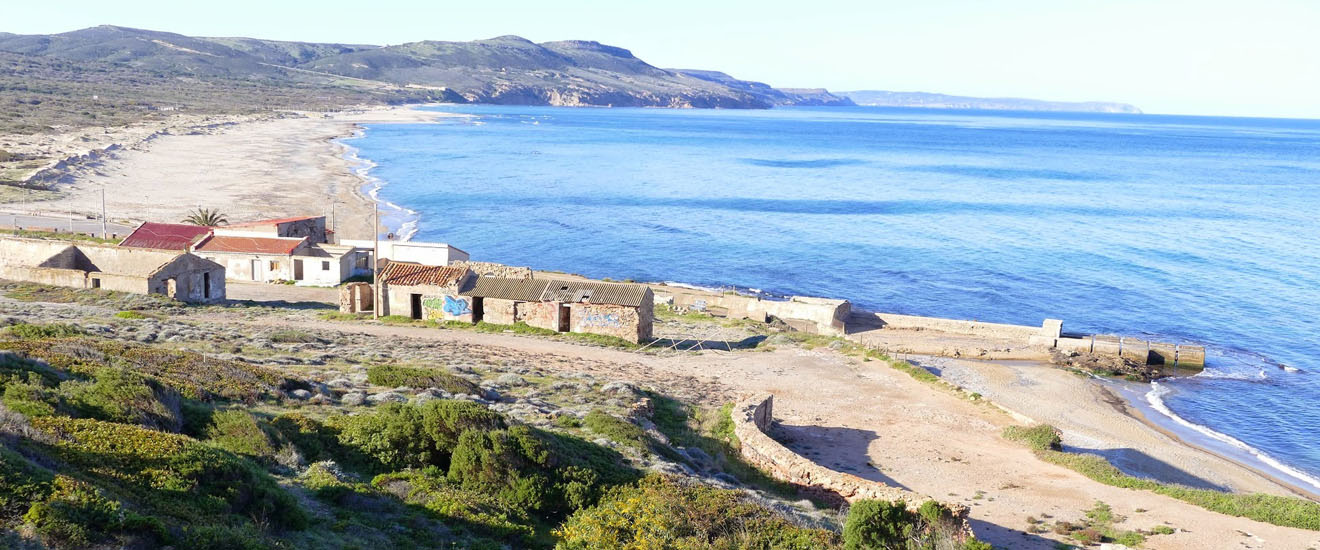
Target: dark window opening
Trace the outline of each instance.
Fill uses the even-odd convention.
[[[92,278],[91,281],[91,288],[100,288],[101,286],[101,282],[99,278]]]
[[[330,270],[330,262],[328,261],[323,261],[322,264],[322,271],[326,271]]]
[[[209,299],[211,296],[211,275],[208,271],[203,274],[203,297]]]

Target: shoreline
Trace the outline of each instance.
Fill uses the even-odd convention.
[[[65,174],[73,182],[59,184],[66,196],[42,205],[56,211],[72,206],[85,211],[99,200],[98,185],[118,186],[122,191],[112,191],[120,206],[111,211],[132,212],[135,218],[174,221],[171,217],[192,208],[197,196],[217,200],[236,223],[240,215],[267,217],[308,214],[309,205],[328,210],[327,199],[344,208],[335,210],[335,228],[346,239],[355,234],[371,237],[370,213],[376,206],[394,210],[394,215],[382,213],[381,222],[385,232],[397,232],[404,241],[417,233],[421,213],[379,198],[380,189],[389,183],[369,173],[377,164],[360,156],[358,148],[347,142],[362,138],[372,124],[435,123],[438,118],[463,115],[420,109],[432,104],[341,111],[332,113],[299,113],[299,117],[257,118],[220,126],[198,133],[165,132],[135,146],[117,149],[83,164],[71,164]],[[1236,458],[1199,446],[1143,416],[1126,415],[1168,438],[1172,443],[1215,456],[1293,493],[1307,495],[1305,491]],[[183,193],[159,194],[155,182],[182,179]],[[673,286],[708,291],[713,290],[680,282],[666,282]],[[1137,410],[1135,403],[1126,403],[1128,409]],[[205,165],[207,173],[201,173],[197,167]]]

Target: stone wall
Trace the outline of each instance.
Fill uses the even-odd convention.
[[[650,339],[650,315],[643,315],[642,308],[603,304],[575,303],[570,305],[570,332],[597,334],[616,337],[635,343],[639,343],[644,339]]]
[[[786,300],[764,300],[758,297],[729,294],[674,292],[672,288],[653,285],[652,289],[658,299],[675,307],[706,311],[733,319],[748,319],[764,323],[770,316],[781,319],[798,329],[806,332],[835,335],[843,335],[846,330],[846,321],[851,312],[851,304],[846,300],[794,296]]]
[[[516,306],[516,319],[534,327],[557,331],[559,327],[559,302],[518,302]]]
[[[374,301],[372,287],[369,283],[361,282],[351,282],[340,288],[339,311],[343,313],[360,313],[372,310]]]
[[[1044,336],[1050,331],[1056,331],[1050,336],[1058,338],[1057,328],[1060,324],[1046,320],[1042,327],[1038,327],[925,317],[885,313],[874,313],[875,317],[879,319],[886,329],[917,330],[929,330],[988,338],[1027,341],[1037,336]]]
[[[503,278],[520,279],[532,279],[534,275],[530,267],[511,266],[490,262],[468,261],[451,261],[449,265],[466,267],[480,276],[490,276]]]
[[[482,298],[482,321],[489,323],[510,325],[517,322],[517,302],[513,300],[493,298]]]
[[[767,435],[773,424],[773,395],[761,394],[739,402],[731,413],[735,433],[740,443],[743,458],[777,479],[798,485],[821,489],[837,494],[849,502],[868,499],[905,502],[910,510],[915,510],[923,503],[934,498],[823,467],[785,447]],[[972,532],[967,517],[969,508],[959,503],[942,503],[953,511],[965,536],[970,536]]]

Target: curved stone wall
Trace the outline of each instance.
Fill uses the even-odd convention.
[[[923,503],[932,499],[931,497],[825,468],[785,447],[766,434],[773,422],[773,395],[761,394],[739,402],[731,413],[735,434],[740,441],[742,457],[779,480],[836,493],[849,502],[866,499],[906,502],[910,510],[915,510]],[[970,535],[971,531],[967,519],[968,508],[961,504],[942,503],[951,510],[959,521],[964,534]]]

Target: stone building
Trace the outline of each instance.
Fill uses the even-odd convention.
[[[467,268],[444,266],[431,266],[408,262],[391,261],[381,271],[378,278],[381,315],[399,315],[421,320],[477,322],[470,298],[459,294],[460,288],[474,276]]]
[[[94,288],[142,294],[161,294],[184,302],[207,303],[225,299],[225,275],[224,266],[186,252],[43,240],[10,238],[0,238],[0,278],[74,288]]]
[[[617,337],[636,343],[651,339],[654,319],[654,295],[645,285],[547,279],[519,279],[483,276],[473,278],[460,290],[460,295],[472,299],[475,320],[501,324],[525,323],[531,326],[562,332],[590,333]]]
[[[238,235],[243,234],[266,237],[307,239],[309,244],[329,243],[325,216],[302,216],[296,217],[253,221],[227,225],[222,228],[217,228],[216,234]]]
[[[213,228],[187,224],[176,224],[149,222],[144,222],[118,245],[123,247],[177,251],[188,251],[198,242],[211,234]]]
[[[357,258],[354,247],[310,242],[307,237],[296,238],[247,236],[216,231],[193,246],[194,252],[226,266],[226,273],[231,281],[265,282],[292,281],[297,284],[321,286],[335,286],[354,275]]]

